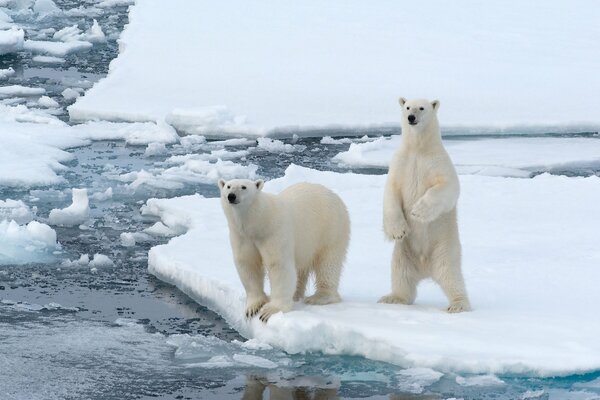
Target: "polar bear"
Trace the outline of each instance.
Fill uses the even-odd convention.
[[[442,143],[437,116],[440,101],[410,100],[399,98],[402,109],[402,141],[390,164],[384,193],[383,226],[386,237],[395,242],[391,265],[392,283],[392,293],[379,299],[380,303],[412,304],[416,297],[417,285],[421,279],[431,278],[440,285],[450,303],[446,311],[453,313],[471,310],[461,270],[461,248],[457,223],[456,208],[459,192],[459,181],[454,167]]]
[[[219,180],[222,207],[228,222],[231,243],[235,264],[246,293],[246,317],[252,317],[260,311],[260,320],[266,322],[274,313],[290,311],[293,301],[303,300],[309,273],[315,273],[316,293],[304,299],[306,304],[327,304],[342,301],[337,290],[350,236],[350,221],[346,207],[342,200],[330,190],[319,184],[301,183],[291,186],[277,195],[262,192],[264,182],[238,179],[228,181]],[[264,292],[264,280],[265,270],[272,286],[270,300]]]

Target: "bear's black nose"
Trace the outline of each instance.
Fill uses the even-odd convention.
[[[234,203],[236,199],[236,195],[232,193],[229,193],[227,197],[227,198],[230,203]]]
[[[415,121],[416,117],[413,115],[409,115],[408,117],[408,121],[412,123],[413,122]]]

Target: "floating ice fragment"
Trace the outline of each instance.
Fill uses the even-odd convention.
[[[53,14],[59,14],[61,11],[59,7],[51,0],[36,0],[33,6],[33,11],[41,17]]]
[[[234,360],[243,364],[244,364],[261,368],[272,369],[277,367],[277,364],[265,358],[253,355],[245,354],[234,354],[233,357]]]
[[[456,381],[459,385],[467,387],[476,386],[498,386],[503,385],[506,383],[495,375],[488,374],[486,375],[478,375],[466,377],[458,376],[456,377]]]
[[[62,96],[67,100],[72,100],[77,99],[80,95],[81,94],[77,91],[71,88],[67,88],[61,92]]]
[[[20,225],[14,221],[4,220],[0,222],[0,265],[21,264],[43,262],[53,259],[53,252],[60,249],[60,245],[56,241],[56,232],[49,226],[33,220],[26,225]]]
[[[32,57],[32,61],[34,62],[46,64],[57,64],[64,63],[65,59],[64,58],[51,56],[35,55],[37,56]]]
[[[87,193],[87,189],[73,189],[72,190],[72,204],[66,208],[62,209],[52,209],[49,216],[49,223],[53,225],[70,226],[76,226],[83,223],[87,220],[89,213],[89,202]]]
[[[167,149],[164,143],[152,142],[154,143],[149,143],[144,153],[144,157],[149,157],[153,156],[160,155],[167,153]]]
[[[399,389],[408,392],[417,394],[422,393],[425,388],[438,381],[444,374],[429,368],[410,368],[399,371],[397,374]]]
[[[15,74],[15,70],[11,67],[10,67],[6,69],[0,69],[0,79],[5,79]]]
[[[58,102],[48,96],[41,96],[37,103],[41,106],[43,107],[50,108],[57,108],[60,106]]]
[[[129,232],[125,232],[120,234],[120,237],[122,246],[127,247],[131,247],[135,246],[136,242],[136,240],[134,234]]]
[[[114,264],[112,260],[107,256],[102,254],[94,254],[93,259],[89,262],[89,266],[93,268],[102,267],[106,267],[113,266]]]

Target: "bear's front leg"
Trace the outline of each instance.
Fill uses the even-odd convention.
[[[388,176],[388,180],[386,184],[384,195],[383,220],[383,227],[384,233],[387,239],[401,241],[406,237],[409,232],[409,228],[402,207],[402,202],[396,188],[396,184],[393,176]]]
[[[297,274],[293,254],[291,250],[284,251],[282,255],[269,256],[265,257],[265,264],[269,277],[271,288],[271,292],[270,301],[265,304],[261,309],[259,319],[266,323],[272,315],[281,312],[286,312],[291,310],[293,305],[293,297],[296,290],[297,282]]]
[[[246,307],[245,314],[247,318],[253,317],[269,300],[264,291],[264,278],[265,272],[262,265],[262,259],[257,249],[253,243],[237,236],[231,235],[231,241],[234,254],[235,264],[242,283],[246,292]]]
[[[450,211],[456,207],[459,194],[459,188],[458,179],[455,174],[454,176],[441,177],[436,180],[436,184],[428,189],[424,195],[415,203],[410,213],[411,217],[415,220],[422,223],[429,223],[437,219],[443,214]]]

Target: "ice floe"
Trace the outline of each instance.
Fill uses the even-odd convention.
[[[230,325],[247,338],[254,338],[289,352],[320,351],[330,354],[360,355],[410,368],[432,368],[438,371],[487,374],[566,375],[600,369],[600,343],[597,339],[600,323],[594,316],[600,296],[595,283],[600,279],[596,221],[600,220],[600,177],[570,178],[544,174],[528,180],[471,175],[461,175],[462,192],[459,207],[459,220],[463,246],[465,277],[474,308],[473,312],[451,315],[443,311],[447,303],[440,289],[429,281],[421,284],[415,306],[376,304],[376,300],[390,289],[389,266],[392,248],[383,238],[381,230],[381,202],[385,176],[375,176],[322,172],[291,166],[284,177],[267,183],[266,190],[277,192],[295,182],[306,181],[321,183],[335,190],[346,201],[352,220],[352,240],[340,287],[344,303],[326,306],[295,305],[293,312],[275,315],[266,326],[256,319],[248,320],[244,317],[244,293],[232,260],[227,227],[218,199],[194,196],[148,201],[142,213],[159,216],[167,227],[188,230],[184,235],[173,238],[168,244],[154,247],[149,253],[149,271],[161,279],[174,284],[187,294],[224,316]]]
[[[508,137],[500,139],[487,139],[483,138],[467,140],[451,139],[445,140],[445,146],[455,164],[459,174],[475,174],[495,176],[529,177],[533,172],[544,171],[573,163],[582,164],[588,162],[600,162],[600,137]],[[384,137],[366,143],[352,143],[347,151],[339,153],[334,157],[334,161],[349,167],[386,168],[401,142],[401,135],[400,136]]]

